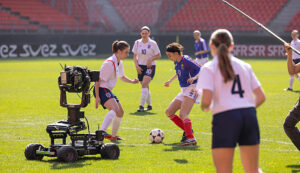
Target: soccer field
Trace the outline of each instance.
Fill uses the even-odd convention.
[[[140,84],[130,84],[119,81],[113,91],[117,96],[124,108],[125,112],[118,135],[125,139],[118,144],[121,151],[119,160],[102,160],[99,155],[81,157],[76,163],[59,163],[56,158],[44,157],[42,161],[27,161],[24,155],[24,149],[28,143],[40,143],[47,147],[50,145],[50,139],[45,129],[48,124],[67,118],[67,109],[59,106],[59,89],[57,85],[57,79],[61,70],[60,64],[87,66],[90,70],[99,70],[104,59],[48,59],[32,59],[22,60],[16,59],[0,61],[0,77],[1,81],[0,90],[0,172],[127,172],[215,172],[211,154],[211,114],[202,112],[198,104],[195,104],[190,115],[196,138],[198,142],[197,146],[190,146],[182,147],[178,145],[183,132],[166,117],[164,112],[168,105],[181,89],[175,80],[168,89],[162,84],[175,74],[173,62],[166,59],[158,60],[156,72],[154,79],[150,85],[150,89],[152,98],[153,110],[147,113],[137,113],[136,110],[139,105],[141,88]],[[258,116],[261,134],[260,157],[260,167],[265,173],[274,172],[300,172],[299,157],[299,152],[284,133],[283,124],[285,117],[299,97],[300,88],[299,81],[295,80],[294,90],[299,92],[287,92],[282,90],[288,86],[289,78],[285,60],[267,60],[246,60],[253,68],[265,91],[267,98],[266,102],[258,109]],[[91,132],[95,131],[102,122],[107,110],[95,109],[94,98],[92,97],[90,105],[83,109],[89,121]],[[150,144],[148,137],[149,132],[155,128],[161,128],[165,134],[165,138],[162,144]],[[130,78],[136,78],[136,71],[132,59],[128,58],[124,63],[125,73]],[[234,159],[234,172],[243,172],[237,147]],[[68,102],[79,102],[78,95],[70,95]]]

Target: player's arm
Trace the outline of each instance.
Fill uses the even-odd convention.
[[[141,74],[142,72],[142,70],[138,63],[138,55],[134,53],[134,61],[136,69],[138,74]]]
[[[254,88],[253,93],[255,97],[256,108],[260,106],[266,99],[265,93],[264,92],[262,88],[263,87],[259,87],[255,89]]]
[[[166,82],[165,82],[164,86],[169,87],[170,83],[174,80],[178,78],[178,75],[176,73],[171,79]]]
[[[286,44],[284,45],[285,47],[287,58],[287,65],[289,74],[292,75],[296,74],[300,72],[300,63],[296,64],[292,61],[292,49],[291,49],[289,44]]]
[[[124,75],[124,76],[118,78],[121,80],[125,82],[135,84],[139,82],[138,79],[134,79],[132,80],[128,78],[128,77]]]
[[[195,56],[202,54],[208,53],[210,51],[206,50],[202,50],[204,51],[199,51],[195,53]]]
[[[213,95],[212,91],[207,89],[203,89],[202,98],[201,104],[201,108],[204,112],[208,112],[209,110],[210,104],[211,106],[212,99],[212,95]]]
[[[96,82],[95,83],[95,87],[94,85],[95,89],[95,96],[96,94],[95,103],[95,108],[97,109],[99,104],[101,103],[100,96],[99,98],[99,93],[100,79]]]

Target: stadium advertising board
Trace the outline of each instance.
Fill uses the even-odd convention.
[[[284,46],[282,45],[246,45],[242,44],[240,45],[235,45],[234,49],[233,50],[233,54],[238,57],[285,57],[285,53]]]
[[[2,44],[4,45],[0,45],[0,57],[3,58],[25,57],[55,57],[60,56],[64,57],[75,56],[95,56],[96,54],[95,50],[96,48],[96,44],[79,44],[75,45],[65,44],[57,45],[59,44],[47,44],[35,45],[25,44],[21,45],[11,44]]]

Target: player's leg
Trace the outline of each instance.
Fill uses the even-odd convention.
[[[294,75],[291,75],[290,78],[289,83],[289,87],[285,90],[293,90],[294,79]]]
[[[100,129],[106,131],[110,124],[117,114],[119,110],[118,109],[117,103],[115,99],[116,98],[112,98],[108,99],[104,104],[104,107],[108,109],[109,111],[106,115],[103,121]]]
[[[170,104],[166,110],[165,113],[170,120],[174,122],[177,126],[183,130],[184,130],[184,126],[183,121],[177,114],[176,116],[176,112],[180,109],[182,101],[178,99],[177,98],[176,100],[177,96]]]
[[[146,109],[147,111],[152,110],[151,96],[149,84],[148,87],[148,95],[146,101],[146,102],[148,106]]]
[[[141,98],[140,103],[140,107],[138,111],[144,111],[143,108],[144,110],[144,105],[149,94],[149,83],[150,83],[152,78],[150,76],[146,76],[146,74],[143,78],[143,80],[141,84],[142,84]]]
[[[191,120],[189,118],[189,116],[188,116],[194,104],[194,100],[191,98],[187,96],[184,96],[181,106],[180,111],[180,116],[183,121],[184,125],[184,131],[186,135],[186,138],[183,142],[182,140],[182,145],[195,145],[197,142],[195,138],[194,137],[193,133]]]
[[[216,168],[216,172],[219,173],[231,173],[232,171],[233,166],[234,148],[214,148],[212,151],[212,153],[214,164]]]
[[[296,126],[296,125],[300,120],[300,96],[299,99],[297,103],[287,116],[284,123],[284,128],[285,132],[289,138],[290,138],[293,143],[297,148],[300,152],[300,134],[299,130]]]
[[[117,139],[117,134],[120,126],[121,120],[124,114],[124,111],[121,104],[119,103],[121,102],[116,103],[118,104],[119,115],[118,113],[117,115],[113,120],[112,125],[112,129],[111,134],[113,139]]]
[[[115,99],[117,98],[112,98],[105,102],[104,106],[109,110],[110,110],[109,113],[114,111],[115,115],[112,119],[112,117],[109,117],[109,120],[106,120],[106,116],[101,127],[101,130],[106,130],[112,121],[113,121],[112,132],[111,137],[107,137],[109,138],[107,139],[114,140],[113,137],[116,137],[116,134],[118,130],[121,119],[123,116],[124,112],[122,108],[122,107],[119,106],[118,100]]]
[[[247,146],[245,145],[239,147],[240,149],[240,154],[243,166],[245,173],[259,173],[259,144],[255,145],[251,145]]]

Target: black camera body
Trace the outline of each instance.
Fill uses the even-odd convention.
[[[79,109],[86,107],[90,102],[90,84],[99,80],[99,71],[93,71],[89,70],[85,67],[77,66],[65,66],[58,79],[58,84],[60,91],[60,106],[68,108],[68,119],[59,121],[48,125],[46,130],[51,140],[51,144],[49,148],[44,147],[43,145],[34,143],[26,146],[25,153],[25,157],[29,160],[41,160],[44,156],[53,157],[58,157],[59,160],[67,162],[73,162],[77,160],[78,156],[100,154],[102,158],[111,159],[118,159],[120,152],[119,147],[115,144],[104,144],[104,139],[105,131],[100,130],[96,130],[94,135],[89,132],[88,134],[78,134],[78,132],[86,129],[85,122],[79,119],[85,118],[84,112]],[[71,104],[67,103],[67,92],[72,93],[81,93],[81,104]],[[62,139],[62,144],[55,144],[55,139]],[[66,139],[69,135],[72,143],[66,144]],[[88,132],[89,130],[89,123],[88,125]],[[88,124],[87,118],[86,120]]]

